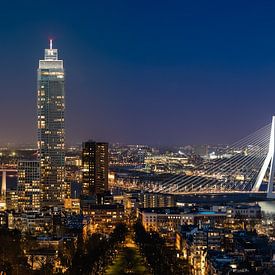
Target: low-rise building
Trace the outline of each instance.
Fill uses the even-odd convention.
[[[124,203],[127,208],[127,209],[146,208],[157,208],[164,207],[168,208],[171,207],[175,207],[175,200],[173,195],[163,194],[152,193],[148,192],[139,191],[137,192],[128,192],[124,194]]]
[[[8,215],[8,228],[11,229],[15,229],[19,230],[23,233],[28,233],[33,235],[42,234],[40,233],[47,234],[51,232],[52,232],[53,225],[53,221],[52,217],[53,216],[48,213],[44,213],[32,212],[25,213],[11,212]]]
[[[110,234],[118,223],[120,223],[124,222],[125,215],[124,214],[124,206],[119,204],[108,204],[104,205],[90,205],[89,209],[83,210],[83,214],[89,216],[90,220],[89,224],[87,224],[87,231],[90,231],[90,233],[99,232],[103,233]]]
[[[68,198],[64,199],[64,210],[67,212],[71,213],[80,214],[80,199],[77,199]]]
[[[164,230],[170,232],[175,232],[178,226],[183,224],[190,225],[205,224],[209,224],[214,225],[215,223],[219,223],[225,220],[227,216],[227,214],[223,212],[205,211],[200,210],[187,207],[185,208],[180,208],[174,207],[172,208],[143,208],[139,209],[138,214],[141,221],[143,225],[147,231],[156,231],[160,232]]]
[[[8,224],[7,213],[4,211],[0,211],[0,228],[6,228]]]
[[[179,227],[179,229],[176,234],[176,248],[181,256],[186,260],[188,260],[193,274],[206,274],[206,258],[208,250],[213,250],[220,251],[224,249],[225,231],[219,228],[214,228],[207,226],[192,226],[184,225]]]
[[[248,270],[244,268],[240,269],[239,270],[238,265],[235,259],[226,253],[225,252],[217,251],[208,251],[206,258],[206,274],[212,275],[216,275],[231,274],[231,272],[236,272],[241,270],[242,274],[247,274]]]
[[[257,204],[244,204],[240,205],[234,206],[232,208],[232,214],[234,218],[247,219],[260,219],[261,217],[261,207]]]
[[[258,204],[252,203],[242,203],[244,204],[240,204],[234,205],[236,204],[228,205],[215,205],[211,207],[211,210],[216,212],[220,212],[227,213],[227,217],[229,218],[238,219],[257,219],[261,218],[261,208]]]
[[[241,231],[233,233],[234,239],[235,250],[239,252],[242,255],[249,266],[253,267],[253,271],[263,272],[267,268],[271,268],[272,264],[272,247],[267,236],[259,235],[256,232]]]

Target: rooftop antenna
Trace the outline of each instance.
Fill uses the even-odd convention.
[[[53,39],[50,39],[50,49],[52,49],[52,45]]]

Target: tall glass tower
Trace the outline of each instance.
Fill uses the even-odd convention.
[[[58,60],[58,50],[52,48],[52,40],[50,40],[50,45],[49,49],[45,49],[45,53],[44,60],[39,61],[37,88],[38,141],[38,157],[40,164],[40,181],[42,189],[43,203],[44,206],[58,206],[62,204],[63,200],[68,194],[68,188],[64,181],[65,173],[65,147],[64,143],[65,139],[64,114],[65,108],[64,77],[64,73],[63,60]]]

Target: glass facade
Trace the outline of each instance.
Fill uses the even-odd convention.
[[[56,206],[61,203],[62,203],[63,199],[69,195],[69,190],[64,180],[65,174],[65,131],[64,120],[65,102],[64,79],[64,73],[63,60],[58,59],[58,49],[52,49],[52,41],[49,49],[45,49],[45,53],[44,60],[39,60],[37,96],[38,134],[38,157],[40,164],[40,178],[43,194],[43,205],[52,206]]]

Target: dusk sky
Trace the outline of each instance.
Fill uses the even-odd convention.
[[[59,48],[59,57],[64,60],[66,75],[66,135],[67,143],[74,143],[89,139],[113,142],[148,144],[177,144],[230,143],[241,138],[271,122],[271,117],[275,112],[275,1],[147,1],[62,1],[8,1],[2,0],[0,11],[0,46],[1,56],[0,77],[0,144],[11,143],[36,143],[36,73],[39,59],[43,59],[44,48],[48,47],[48,38],[53,37],[54,48]]]

